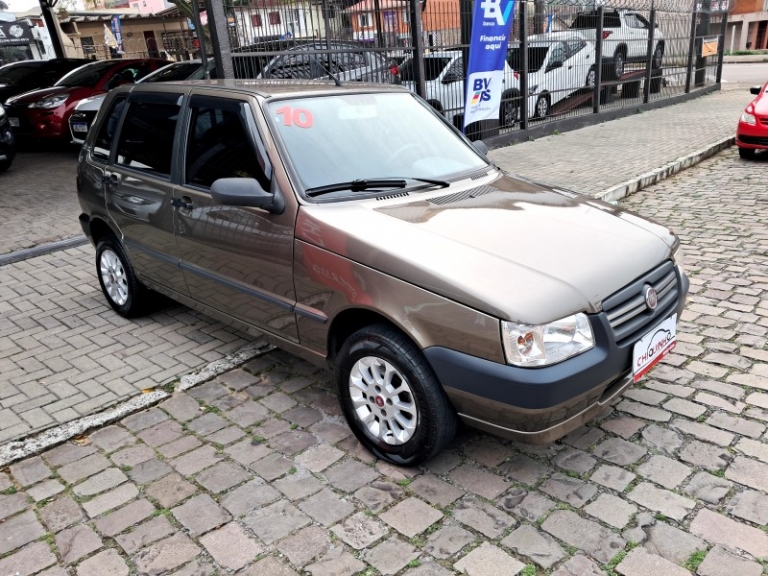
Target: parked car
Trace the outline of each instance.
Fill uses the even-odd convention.
[[[330,50],[338,51],[331,54],[315,52],[329,49],[328,44],[315,42],[296,46],[290,49],[288,54],[275,56],[261,70],[257,78],[262,79],[313,79],[328,78],[330,73],[340,81],[358,81],[388,83],[400,83],[396,64],[381,53],[368,50],[358,44],[334,42],[330,43]]]
[[[547,443],[580,426],[598,414],[674,346],[677,318],[683,307],[689,283],[679,264],[679,241],[670,230],[587,196],[541,185],[506,174],[486,159],[483,143],[472,144],[421,99],[399,86],[360,84],[339,87],[331,83],[224,81],[126,85],[110,93],[79,155],[77,182],[82,228],[96,248],[96,273],[108,304],[126,318],[146,311],[159,292],[230,324],[251,331],[312,362],[332,367],[341,408],[356,437],[377,456],[400,465],[414,465],[433,457],[452,440],[458,419],[504,437]]]
[[[736,133],[736,143],[741,158],[752,159],[758,150],[768,150],[768,97],[765,93],[768,89],[768,82],[763,87],[755,86],[750,89],[751,94],[755,95],[754,100],[746,107],[739,120]]]
[[[0,67],[0,103],[4,102],[11,97],[26,92],[51,86],[70,71],[91,61],[84,59],[52,59],[50,60],[28,60],[11,63]]]
[[[69,119],[69,126],[73,144],[82,144],[90,126],[107,94],[103,93],[82,100],[76,105]],[[136,83],[193,80],[204,79],[205,75],[201,60],[191,60],[170,63],[140,79]],[[212,59],[208,61],[209,78],[216,79],[217,75],[214,61]]]
[[[12,129],[17,136],[36,139],[57,140],[69,137],[68,120],[78,102],[87,97],[106,92],[112,88],[139,80],[151,72],[167,64],[167,61],[158,59],[127,59],[125,60],[108,60],[91,62],[72,71],[58,81],[53,87],[32,91],[10,98],[6,103],[6,108]]]
[[[595,86],[594,49],[580,34],[567,31],[529,37],[528,52],[528,115],[532,118],[543,118],[549,115],[552,106],[582,88]],[[458,128],[462,128],[465,92],[462,52],[458,50],[436,51],[425,55],[424,61],[427,101]],[[503,78],[502,96],[499,116],[500,126],[511,126],[520,119],[520,90],[519,75],[522,70],[520,43],[511,43],[508,49]],[[415,91],[413,68],[413,59],[409,58],[400,65],[399,73],[403,85]]]
[[[650,22],[642,15],[636,11],[618,9],[604,12],[602,43],[602,53],[604,61],[608,60],[611,64],[605,68],[610,73],[606,80],[619,80],[623,76],[626,63],[633,62],[646,63],[650,27]],[[594,43],[596,38],[598,11],[585,11],[577,14],[570,26],[571,30],[577,31]],[[652,60],[652,67],[657,70],[661,68],[665,49],[665,38],[657,24],[654,31],[654,44]]]
[[[6,171],[11,165],[14,159],[16,151],[15,144],[15,140],[8,121],[7,115],[2,104],[0,104],[0,172]]]

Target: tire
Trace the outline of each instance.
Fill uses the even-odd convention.
[[[5,161],[0,161],[0,173],[1,173],[9,169],[12,163],[12,160],[3,160]]]
[[[586,78],[585,85],[590,88],[594,88],[596,80],[596,70],[593,65],[589,70]]]
[[[547,94],[543,94],[538,97],[535,106],[535,118],[545,118],[549,115],[550,111],[550,107],[549,98]]]
[[[502,99],[499,111],[499,124],[501,128],[514,126],[519,119],[520,111],[519,96],[510,94],[508,94],[506,99]]]
[[[640,80],[629,82],[622,84],[622,98],[637,98],[640,94]]]
[[[620,80],[623,75],[625,66],[625,56],[621,50],[617,50],[614,54],[613,59],[613,70],[612,70],[615,80]]]
[[[738,147],[740,148],[738,148],[740,158],[745,159],[753,159],[755,155],[755,149]]]
[[[657,44],[653,54],[652,61],[652,68],[656,70],[660,69],[662,66],[664,51],[664,44]]]
[[[125,317],[134,317],[143,314],[147,308],[149,299],[149,290],[138,280],[121,244],[114,236],[107,236],[99,241],[96,248],[96,270],[101,288],[110,306],[119,314]]]
[[[355,332],[344,343],[337,358],[335,374],[338,398],[347,421],[358,440],[377,457],[397,465],[414,466],[433,458],[452,441],[456,431],[458,419],[431,367],[419,349],[399,331],[386,325],[373,325]],[[402,408],[396,413],[388,409],[394,400],[399,400]],[[385,375],[389,374],[390,388],[378,387]]]

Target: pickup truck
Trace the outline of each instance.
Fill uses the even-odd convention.
[[[628,10],[604,11],[602,40],[603,68],[609,75],[606,80],[620,80],[624,72],[625,64],[629,62],[646,62],[649,34],[651,26],[648,20],[639,13]],[[577,30],[581,35],[594,42],[597,28],[597,11],[587,11],[578,13],[570,26],[570,30]],[[665,47],[665,39],[657,24],[654,31],[654,48],[652,60],[652,67],[655,71],[661,68]]]

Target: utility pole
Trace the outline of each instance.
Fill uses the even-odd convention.
[[[39,0],[43,18],[51,39],[52,45],[56,58],[64,58],[65,56],[60,34],[60,30],[57,18],[53,11],[54,8],[58,0]]]

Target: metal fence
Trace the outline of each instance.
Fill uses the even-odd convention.
[[[514,9],[499,118],[466,126],[465,132],[471,137],[498,141],[519,139],[537,127],[562,120],[653,103],[719,84],[729,0],[597,0],[585,5],[585,0],[518,1]],[[341,80],[399,83],[421,95],[459,129],[463,128],[466,68],[472,24],[473,0],[226,0],[221,2],[206,0],[206,5],[214,54],[225,76],[240,78],[327,78],[331,74]]]

